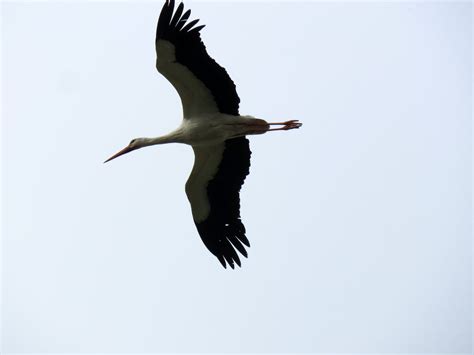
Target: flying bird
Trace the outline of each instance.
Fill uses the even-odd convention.
[[[184,6],[181,2],[175,10],[175,0],[166,0],[158,20],[155,45],[156,49],[156,68],[175,88],[181,99],[183,111],[183,119],[181,125],[175,130],[163,136],[151,138],[137,138],[132,140],[129,145],[105,161],[109,161],[132,151],[149,146],[170,143],[184,143],[192,146],[195,156],[194,165],[185,186],[186,194],[191,206],[192,215],[199,234],[206,247],[226,268],[226,263],[233,268],[235,264],[242,266],[238,253],[247,258],[247,247],[251,247],[240,215],[240,191],[246,177],[249,173],[251,151],[246,136],[261,134],[271,131],[296,129],[303,125],[296,120],[270,123],[262,119],[239,114],[239,99],[235,85],[224,68],[215,62],[208,54],[200,36],[203,25],[196,26],[199,20],[189,21],[191,10],[184,11]]]

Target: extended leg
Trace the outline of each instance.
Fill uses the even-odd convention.
[[[229,123],[227,125],[237,128],[235,134],[231,136],[233,138],[245,135],[254,135],[263,134],[269,131],[288,130],[293,129],[297,129],[303,125],[297,120],[292,120],[284,122],[276,123],[268,123],[264,120],[260,119],[254,119],[248,120],[243,122]],[[282,125],[283,127],[271,129],[270,128],[271,125]]]
[[[283,125],[283,127],[270,129],[268,131],[288,130],[292,129],[296,129],[301,127],[303,125],[297,120],[291,120],[287,121],[278,123],[268,123],[268,125]]]

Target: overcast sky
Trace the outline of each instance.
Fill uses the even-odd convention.
[[[241,100],[241,112],[269,120],[298,119],[304,123],[303,129],[251,137],[252,167],[242,191],[242,216],[252,245],[241,269],[225,270],[203,245],[195,228],[183,187],[193,165],[192,148],[180,144],[142,149],[105,165],[101,163],[135,137],[161,135],[174,129],[181,120],[181,104],[173,87],[155,70],[154,35],[161,2],[2,2],[2,186],[3,352],[451,352],[471,352],[471,60],[471,4],[467,2],[301,3],[253,3],[185,2],[207,27],[201,33],[209,52],[234,78]]]

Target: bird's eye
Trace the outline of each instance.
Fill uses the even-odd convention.
[[[130,143],[130,145],[134,144],[136,140],[137,139],[133,139]]]

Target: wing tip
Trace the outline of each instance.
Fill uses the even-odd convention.
[[[223,256],[218,256],[216,255],[217,258],[221,264],[224,268],[225,269],[227,268],[226,263]]]
[[[175,8],[175,0],[166,0],[160,13],[158,20],[156,36],[156,42],[160,39],[164,39],[175,36],[179,33],[195,34],[199,34],[201,30],[206,26],[204,25],[194,26],[198,23],[199,19],[193,20],[188,22],[191,12],[190,8],[183,13],[185,8],[183,1],[179,2],[177,8]]]

